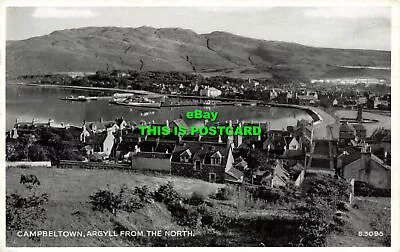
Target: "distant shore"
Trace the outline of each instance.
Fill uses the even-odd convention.
[[[35,86],[49,88],[71,89],[75,90],[79,90],[100,91],[107,91],[118,92],[131,93],[150,96],[163,96],[160,94],[154,93],[149,91],[141,90],[132,90],[113,88],[94,87],[80,86],[59,85],[44,84],[26,83],[19,82],[17,83],[14,82],[9,83],[12,85],[29,86]]]

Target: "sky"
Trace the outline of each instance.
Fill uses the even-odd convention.
[[[8,7],[6,14],[6,40],[19,40],[47,34],[57,30],[90,26],[109,26],[130,27],[151,26],[156,28],[175,27],[190,29],[200,34],[215,31],[224,31],[243,36],[260,39],[293,42],[318,47],[360,49],[390,50],[391,32],[391,12],[390,7],[367,7],[229,7],[70,7],[66,8],[52,7]]]

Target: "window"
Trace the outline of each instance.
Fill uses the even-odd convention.
[[[214,183],[215,183],[216,179],[216,173],[209,173],[209,182]]]
[[[220,165],[221,163],[221,158],[215,157],[217,158],[212,158],[211,160],[211,164],[216,165]]]
[[[200,160],[196,160],[195,163],[194,170],[198,171],[199,170],[201,169],[201,161]]]

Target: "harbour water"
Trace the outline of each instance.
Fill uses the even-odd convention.
[[[140,122],[142,120],[160,122],[179,118],[183,118],[190,125],[199,125],[204,122],[200,120],[189,120],[185,118],[186,112],[198,109],[220,112],[216,121],[237,120],[242,120],[250,122],[269,122],[271,129],[279,129],[286,128],[287,125],[295,125],[298,120],[303,119],[311,121],[311,117],[304,111],[292,108],[248,106],[242,106],[238,107],[233,105],[203,107],[191,106],[168,108],[153,109],[137,108],[118,106],[110,104],[108,99],[99,99],[95,101],[81,102],[72,102],[59,99],[71,95],[100,96],[106,94],[90,91],[76,90],[31,86],[11,85],[7,85],[6,90],[6,126],[7,130],[12,128],[17,118],[21,121],[32,121],[33,118],[41,122],[46,122],[51,118],[57,123],[61,123],[80,126],[84,120],[88,121],[109,120],[113,120],[119,117],[124,117],[126,121]]]

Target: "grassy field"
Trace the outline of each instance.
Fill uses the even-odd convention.
[[[108,231],[118,230],[120,226],[128,230],[185,230],[184,226],[179,226],[165,204],[156,202],[149,204],[133,213],[118,210],[116,215],[106,212],[93,211],[88,197],[98,190],[108,188],[116,193],[124,183],[129,188],[136,186],[147,185],[152,191],[168,181],[173,181],[175,190],[188,197],[194,192],[201,192],[205,196],[215,192],[218,188],[224,186],[194,179],[164,175],[150,174],[142,174],[121,170],[91,170],[47,168],[6,168],[6,194],[17,193],[21,195],[49,193],[49,201],[45,206],[48,219],[38,224],[34,230],[75,231]],[[270,204],[264,205],[247,205],[240,201],[235,194],[231,200],[223,201],[208,199],[212,204],[212,210],[232,216],[236,216],[240,219],[239,226],[230,228],[225,232],[210,235],[210,230],[205,228],[195,229],[196,238],[186,237],[176,237],[172,240],[162,240],[145,237],[136,237],[128,238],[120,236],[116,237],[100,236],[92,237],[42,238],[38,241],[23,237],[18,237],[15,231],[7,231],[6,241],[8,246],[159,246],[167,243],[171,246],[205,246],[215,239],[215,244],[222,246],[256,246],[261,241],[267,241],[276,246],[287,243],[290,238],[290,230],[294,228],[290,222],[256,222],[258,218],[266,219],[277,214],[291,214],[279,205]],[[383,231],[386,235],[390,233],[390,199],[384,198],[358,197],[355,203],[357,207],[351,209],[346,213],[348,221],[342,232],[331,233],[328,238],[328,246],[384,246],[385,237],[358,237],[358,231]],[[30,192],[24,185],[19,185],[20,174],[35,174],[42,184]],[[236,202],[241,202],[239,209]]]
[[[164,204],[156,203],[148,205],[133,214],[122,212],[116,216],[106,212],[104,213],[93,211],[88,201],[89,195],[100,189],[108,188],[117,191],[123,183],[130,187],[146,185],[153,191],[160,185],[172,180],[175,188],[184,195],[189,195],[195,191],[203,191],[208,194],[213,193],[222,185],[214,184],[199,180],[165,175],[143,174],[120,170],[92,170],[45,168],[32,168],[28,169],[16,168],[6,168],[6,189],[7,195],[16,192],[22,195],[29,193],[25,186],[19,184],[20,174],[35,174],[42,184],[36,188],[36,194],[49,193],[49,201],[46,206],[47,212],[47,220],[37,226],[38,230],[66,230],[71,231],[112,230],[117,226],[121,224],[131,230],[155,230],[159,229],[182,230],[175,222]],[[124,239],[120,237],[72,238],[43,238],[38,242],[25,238],[18,237],[15,232],[7,232],[7,246],[129,246],[144,244],[137,239]]]

